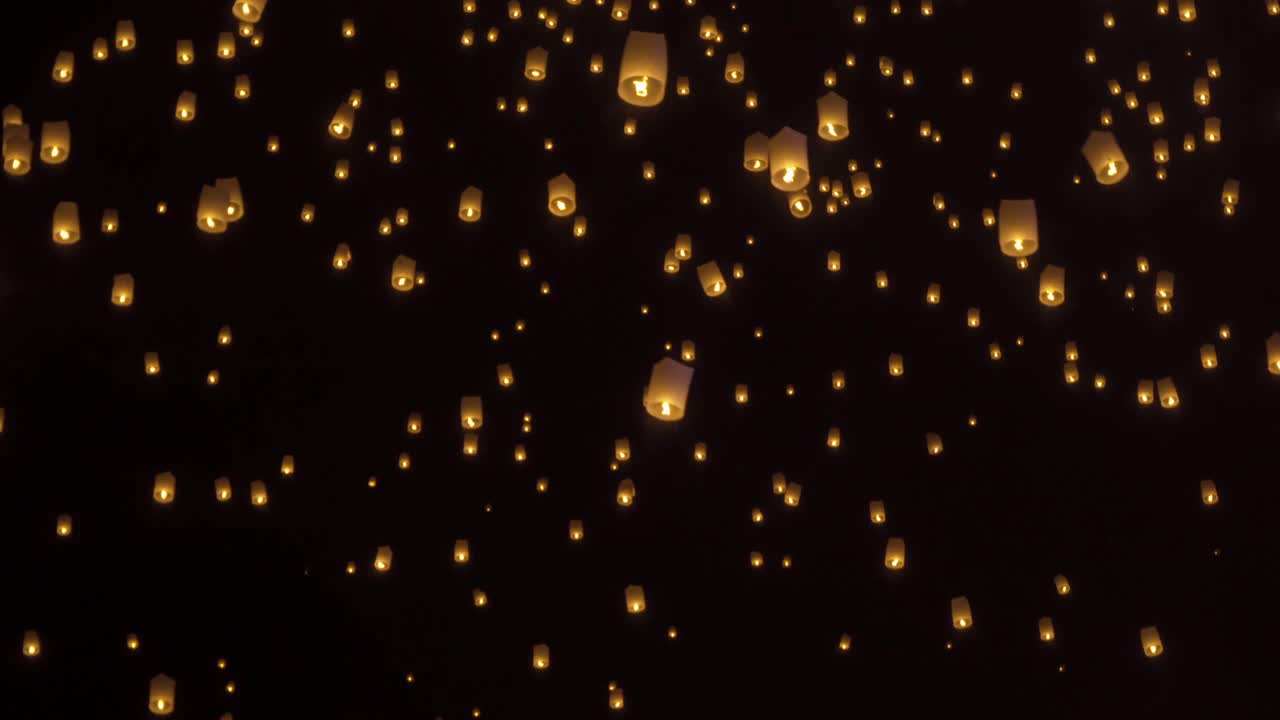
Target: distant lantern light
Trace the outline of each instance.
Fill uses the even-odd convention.
[[[803,487],[800,483],[792,482],[788,482],[785,487],[783,498],[784,505],[788,507],[797,507],[800,503]]]
[[[379,546],[376,550],[373,565],[374,569],[378,572],[388,572],[391,568],[393,560],[393,553],[390,546]]]
[[[619,67],[617,94],[627,104],[643,107],[651,107],[659,105],[665,97],[668,67],[666,40],[664,34],[635,31],[630,31],[625,41]]]
[[[548,645],[544,644],[538,644],[533,646],[532,653],[532,668],[539,671],[547,670],[550,666],[551,660],[550,649]]]
[[[619,482],[616,491],[616,501],[618,505],[625,507],[631,506],[635,502],[636,491],[634,483],[630,478],[625,478]]]
[[[1092,131],[1082,147],[1082,152],[1094,172],[1097,183],[1104,185],[1110,185],[1120,182],[1128,173],[1129,165],[1115,138],[1114,134],[1108,131]]]
[[[333,268],[337,270],[346,270],[350,265],[352,258],[352,253],[350,247],[347,243],[339,243],[335,248],[332,263]]]
[[[194,120],[196,116],[197,104],[197,96],[194,92],[188,91],[183,91],[178,97],[175,107],[174,115],[176,119],[182,122],[190,122]]]
[[[1276,332],[1267,337],[1265,342],[1267,369],[1270,374],[1275,375],[1280,375],[1280,332]],[[1229,329],[1224,337],[1229,337]],[[1224,331],[1227,326],[1223,326]]]
[[[218,34],[216,49],[216,54],[220,59],[227,60],[233,59],[236,54],[235,36],[229,32],[222,32]]]
[[[261,480],[253,480],[250,485],[250,496],[251,504],[256,507],[263,507],[267,505],[268,501],[268,495],[265,483]]]
[[[904,368],[903,355],[896,353],[891,353],[888,358],[888,371],[890,376],[895,377],[901,377],[904,373]]]

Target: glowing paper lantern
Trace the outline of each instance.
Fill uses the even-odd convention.
[[[1113,133],[1106,131],[1091,131],[1082,148],[1082,152],[1092,169],[1099,184],[1112,185],[1122,181],[1129,171],[1129,165]]]
[[[1180,402],[1174,381],[1171,377],[1165,377],[1157,380],[1156,385],[1157,393],[1159,397],[1161,407],[1165,409],[1172,409],[1177,407]]]
[[[73,79],[74,73],[74,55],[69,51],[61,51],[56,55],[51,74],[55,83],[64,84],[68,83]]]
[[[1163,653],[1163,645],[1160,636],[1156,627],[1152,626],[1140,628],[1140,641],[1144,655],[1147,657],[1157,657]]]
[[[1219,501],[1219,495],[1214,481],[1210,479],[1200,480],[1200,491],[1202,503],[1207,506],[1211,506],[1216,505]]]
[[[535,670],[547,670],[550,666],[551,659],[549,646],[545,644],[538,644],[533,646],[532,653],[532,665]]]
[[[849,136],[848,101],[834,92],[829,92],[818,99],[817,103],[818,125],[818,136],[829,141],[839,141]]]
[[[769,155],[770,142],[768,137],[758,132],[747,137],[744,143],[744,154],[743,165],[750,172],[760,172],[768,169],[770,160]]]
[[[340,104],[330,120],[328,127],[328,131],[330,136],[340,140],[346,140],[350,138],[354,129],[355,109],[350,103],[345,102]]]
[[[264,482],[260,480],[253,480],[250,485],[250,499],[253,506],[261,507],[267,505],[268,499],[268,495],[266,486]]]
[[[884,561],[885,567],[892,570],[900,570],[904,569],[906,560],[905,543],[902,537],[891,537],[887,540]]]
[[[391,568],[393,559],[393,553],[390,546],[379,546],[376,550],[373,565],[374,569],[379,572],[387,572]]]
[[[644,389],[643,404],[650,415],[663,421],[678,421],[684,416],[690,386],[694,369],[670,358],[662,358],[653,367],[649,383]]]
[[[630,31],[625,41],[619,68],[618,95],[627,104],[643,107],[653,107],[661,103],[665,96],[668,68],[666,40],[664,34],[635,31]]]
[[[572,215],[576,209],[576,190],[574,182],[567,174],[561,174],[549,180],[547,184],[548,190],[548,208],[552,215],[559,217],[566,217]]]
[[[41,131],[41,144],[40,157],[46,164],[60,164],[66,161],[69,157],[71,145],[71,133],[69,124],[65,121],[43,123]]]
[[[176,682],[165,674],[158,674],[150,680],[148,707],[151,713],[157,715],[168,715],[173,712],[175,700]]]
[[[732,84],[740,84],[745,79],[745,62],[741,53],[734,52],[727,55],[724,70],[724,77],[727,83]]]
[[[940,455],[943,450],[943,445],[942,440],[939,434],[930,432],[932,433],[926,433],[926,449],[928,454],[932,456]]]
[[[636,495],[635,485],[631,479],[627,478],[620,481],[617,487],[616,496],[616,501],[618,505],[625,507],[632,505]]]
[[[111,291],[111,301],[114,306],[127,307],[132,305],[134,294],[134,279],[132,274],[114,274]]]
[[[624,594],[626,609],[629,614],[637,614],[642,613],[646,610],[645,596],[643,587],[638,585],[627,585],[624,590]]]
[[[172,472],[162,472],[155,475],[153,479],[153,498],[157,503],[164,504],[169,504],[173,501],[176,490],[176,478]]]
[[[967,630],[972,627],[973,623],[972,613],[968,599],[964,596],[959,596],[951,599],[951,611],[953,627],[959,630]]]
[[[1055,638],[1055,633],[1051,617],[1041,617],[1038,622],[1038,633],[1042,642],[1052,642]]]
[[[803,489],[803,487],[800,483],[792,482],[787,482],[783,496],[784,504],[788,507],[796,507],[799,505]]]
[[[215,479],[214,486],[216,500],[220,502],[226,502],[230,500],[232,495],[232,490],[229,478],[225,477],[219,477]]]
[[[393,288],[402,292],[407,292],[413,289],[415,281],[416,260],[404,255],[398,255],[393,262],[390,282]]]
[[[80,238],[80,226],[78,210],[78,205],[74,202],[64,201],[58,203],[55,207],[52,222],[52,239],[55,244],[64,245],[76,244]]]
[[[244,216],[244,201],[238,178],[220,178],[215,181],[215,188],[226,197],[225,215],[228,223],[236,222]]]
[[[1280,332],[1271,334],[1265,341],[1267,367],[1270,374],[1276,375],[1280,375]]]
[[[23,176],[30,172],[34,144],[30,139],[30,132],[29,127],[21,123],[20,110],[18,121],[14,123],[6,122],[4,127],[3,156],[5,173],[14,176]]]
[[[784,192],[792,192],[806,187],[809,182],[809,165],[806,136],[788,127],[784,127],[770,139],[768,164],[771,169],[771,183],[775,188]]]
[[[1055,265],[1047,265],[1042,271],[1040,278],[1040,284],[1039,297],[1042,304],[1051,307],[1061,306],[1065,299],[1065,269]]]
[[[136,46],[136,34],[134,23],[130,20],[117,21],[115,32],[115,44],[116,48],[123,52],[131,52]]]
[[[697,268],[698,277],[705,294],[709,297],[717,297],[723,294],[727,286],[716,261],[700,264]]]
[[[24,656],[31,658],[38,657],[41,652],[41,644],[38,632],[34,630],[29,630],[24,632],[22,644],[22,652]]]
[[[1038,251],[1038,223],[1034,198],[1022,200],[1001,200],[998,209],[998,231],[1000,248],[1003,254],[1012,257],[1027,257]]]
[[[527,79],[537,82],[541,81],[546,78],[547,70],[548,51],[540,47],[534,47],[527,51],[525,61],[524,75]]]
[[[206,234],[220,234],[226,231],[228,224],[227,209],[230,204],[230,198],[225,187],[210,186],[206,185],[202,187],[197,206],[197,227]]]
[[[182,122],[191,122],[196,118],[197,98],[196,93],[189,91],[183,91],[178,97],[175,107],[175,118]]]
[[[473,186],[469,186],[461,192],[458,212],[459,218],[465,222],[477,222],[481,218],[483,194],[482,190]]]
[[[189,39],[178,39],[176,43],[176,61],[179,66],[186,66],[191,65],[194,61],[194,47],[193,42]]]

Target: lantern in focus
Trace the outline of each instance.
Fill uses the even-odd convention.
[[[627,104],[643,107],[657,106],[664,99],[667,81],[667,49],[665,36],[660,33],[630,31],[625,41],[619,68],[618,95]]]
[[[744,150],[743,165],[749,172],[760,172],[766,170],[769,166],[769,138],[761,133],[757,132],[747,137],[744,143]]]
[[[632,505],[634,501],[636,493],[635,486],[631,479],[627,478],[620,481],[617,487],[616,494],[616,501],[618,505],[625,507]]]
[[[354,129],[355,109],[347,102],[342,102],[332,116],[328,126],[328,131],[330,136],[340,140],[346,140],[350,138]]]
[[[998,207],[998,219],[997,224],[1000,249],[1004,255],[1012,257],[1026,257],[1038,252],[1038,223],[1034,198],[1023,200],[1001,200]]]
[[[546,77],[548,52],[544,49],[540,47],[534,47],[527,51],[525,60],[524,75],[527,79],[537,82],[542,80]]]
[[[75,202],[63,201],[56,205],[53,213],[52,228],[52,236],[54,244],[69,245],[77,243],[80,238],[80,226],[78,210],[78,206]]]
[[[169,504],[173,501],[176,490],[176,478],[172,472],[163,472],[155,475],[153,481],[153,497],[156,502],[162,504]]]
[[[806,187],[809,182],[809,165],[806,136],[788,127],[784,127],[769,140],[769,152],[768,165],[771,170],[771,183],[775,188],[784,192],[791,192]]]
[[[230,198],[225,187],[223,188],[205,185],[201,190],[197,205],[197,225],[205,234],[220,234],[225,232],[228,224],[227,209],[230,203]]]
[[[663,421],[678,421],[684,416],[688,395],[694,369],[669,358],[662,358],[653,367],[649,383],[644,389],[643,404],[650,415]]]
[[[134,24],[131,20],[123,20],[117,22],[115,32],[115,44],[116,48],[123,52],[129,52],[133,50],[136,45],[136,34]]]
[[[953,627],[959,630],[966,630],[973,626],[973,622],[972,613],[968,599],[964,596],[958,596],[951,599],[951,611]]]
[[[1156,385],[1157,393],[1159,397],[1161,407],[1167,409],[1172,409],[1178,406],[1180,401],[1174,382],[1171,377],[1165,377],[1157,380]]]
[[[483,193],[480,189],[473,186],[469,186],[461,192],[458,214],[459,218],[465,222],[476,222],[481,218]]]
[[[148,707],[151,713],[157,715],[170,715],[173,711],[175,698],[176,682],[165,674],[158,674],[150,680]]]
[[[134,291],[134,277],[130,274],[125,273],[114,275],[111,291],[111,301],[113,305],[124,307],[132,306]]]
[[[696,267],[699,280],[705,294],[709,297],[717,297],[723,294],[727,286],[716,261],[707,262]]]
[[[391,286],[398,291],[407,292],[413,289],[415,281],[416,261],[404,255],[398,255],[393,262],[391,274]]]
[[[818,125],[818,136],[829,141],[839,141],[849,136],[848,104],[847,100],[834,92],[829,92],[818,99],[817,103]]]
[[[40,157],[46,164],[60,164],[68,160],[71,144],[71,133],[69,124],[65,121],[47,122],[42,124]]]
[[[1061,306],[1065,299],[1065,269],[1055,265],[1047,265],[1042,271],[1040,278],[1040,286],[1039,295],[1041,304],[1051,307]]]
[[[576,191],[574,181],[566,174],[561,174],[549,180],[547,184],[548,190],[548,208],[552,215],[559,217],[566,217],[572,215],[576,208]]]
[[[739,84],[745,79],[745,62],[741,53],[734,52],[727,55],[724,70],[724,79],[730,84]]]
[[[1082,152],[1093,171],[1098,184],[1111,185],[1120,182],[1128,173],[1129,165],[1113,134],[1109,131],[1091,131],[1082,148]]]

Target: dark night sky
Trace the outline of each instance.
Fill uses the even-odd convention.
[[[608,7],[545,0],[560,26],[548,31],[529,0],[515,22],[499,0],[395,1],[273,0],[263,13],[261,48],[240,37],[234,60],[215,58],[217,34],[238,29],[228,1],[34,3],[0,48],[0,103],[19,106],[38,150],[42,122],[70,122],[70,160],[0,179],[0,465],[6,608],[0,615],[0,688],[9,718],[147,717],[148,683],[159,672],[177,680],[176,717],[610,717],[609,682],[624,689],[627,716],[639,718],[906,716],[1006,708],[1020,716],[1262,717],[1266,648],[1274,646],[1280,377],[1267,373],[1264,340],[1280,328],[1275,235],[1280,103],[1275,67],[1280,25],[1263,0],[1200,0],[1194,23],[1156,15],[1157,1],[938,0],[926,19],[917,0],[865,0],[870,22],[855,27],[852,1],[662,0],[659,13],[636,0],[628,22],[611,21]],[[743,139],[789,126],[808,135],[814,213],[798,221],[765,176],[742,169]],[[618,60],[629,29],[666,33],[670,89],[659,108],[625,106],[616,93]],[[687,416],[672,424],[650,418],[640,400],[654,362],[697,343]],[[1035,198],[1041,248],[1018,271],[980,215],[1004,198]],[[1106,107],[1132,170],[1118,186],[1099,186],[1079,150]],[[196,231],[199,188],[225,176],[240,179],[246,215],[221,236]],[[852,136],[834,144],[816,137],[815,103],[828,67],[849,104]],[[828,216],[817,177],[849,183],[848,161],[871,173],[875,193]],[[546,211],[546,180],[563,172],[574,178],[586,237]],[[1137,379],[1173,377],[1182,403],[1172,411],[1136,403]],[[478,455],[464,457],[458,406],[463,395],[484,397]],[[135,21],[137,48],[94,63],[89,49],[125,18]],[[49,240],[54,205],[78,201],[83,238],[66,247]],[[746,271],[717,299],[703,294],[694,267],[710,260]],[[1067,303],[1050,309],[1037,302],[1037,278],[1046,263],[1066,267]],[[328,118],[355,88],[364,92],[351,141],[329,138]],[[1165,109],[1162,128],[1108,93],[1108,78]],[[427,283],[405,294],[389,287],[391,262],[413,256]],[[1152,292],[1157,270],[1177,273],[1173,313],[1157,315]],[[1207,109],[1192,103],[1192,84],[1214,57],[1222,68]],[[667,275],[661,265],[678,232],[693,236],[693,259]],[[482,220],[458,221],[459,193],[471,184],[484,190]],[[538,44],[551,52],[545,82],[523,78],[524,52]],[[787,508],[770,487],[775,471],[805,486],[799,507]],[[167,470],[178,477],[172,505],[152,501],[152,477]],[[132,307],[108,302],[113,274],[135,276]],[[75,53],[73,82],[55,86],[49,72],[60,49]],[[1172,146],[1167,180],[1157,182],[1151,142],[1163,136]],[[721,77],[728,52],[745,55],[746,82],[730,86]],[[724,37],[707,59],[697,24],[713,14]],[[403,163],[388,163],[389,121],[404,119]],[[1241,181],[1239,211],[1225,218],[1219,197],[1227,177]],[[887,538],[906,539],[906,570],[884,569]],[[952,629],[950,598],[969,598],[975,626]],[[1078,343],[1080,384],[1063,383],[1065,342]],[[1144,658],[1138,629],[1157,626],[1165,653]],[[181,91],[199,95],[194,123],[172,118]],[[643,585],[646,612],[626,613],[623,587]],[[403,206],[411,221],[384,238],[377,224]],[[614,439],[629,437],[633,458],[612,470]],[[1222,142],[1203,142],[1203,117],[1222,118]],[[531,669],[531,646],[550,645],[551,669]],[[174,63],[178,38],[194,41],[194,65]],[[391,572],[373,571],[376,547],[394,549]],[[621,478],[637,486],[631,508],[614,501]],[[338,242],[354,254],[346,272],[330,266]],[[119,233],[98,229],[104,208],[119,210]],[[1220,367],[1202,370],[1198,351],[1215,343]],[[268,486],[267,507],[249,505],[252,480]],[[885,501],[888,523],[870,524],[868,501]],[[250,75],[252,97],[233,99],[234,76]],[[1040,643],[1036,622],[1052,616],[1057,639]],[[1202,479],[1214,480],[1222,502],[1201,503]],[[23,657],[26,631],[39,632],[40,656]],[[905,377],[888,377],[888,354],[905,356]],[[451,562],[458,538],[470,541],[470,563]],[[231,478],[232,501],[214,499],[218,476]],[[143,374],[145,352],[159,352],[161,373]],[[924,119],[943,133],[939,144],[918,137]],[[515,385],[499,388],[496,366],[512,365]],[[925,454],[927,432],[943,436],[943,454]],[[337,159],[350,159],[350,180],[333,180]],[[70,538],[54,533],[61,513],[74,519]],[[584,541],[569,542],[569,520],[583,520]],[[406,433],[408,413],[422,413],[422,434]],[[942,284],[941,304],[924,303],[929,283]],[[965,327],[967,308],[981,307],[981,328]],[[893,78],[876,71],[880,55],[895,59]],[[382,87],[386,69],[399,70],[399,90]],[[1059,598],[1052,578],[1061,572],[1073,590]],[[690,78],[691,96],[676,96],[675,76]],[[841,428],[841,448],[825,447],[829,427]],[[1137,62],[1150,62],[1152,81],[1137,83]],[[827,272],[828,251],[841,252],[842,271]],[[605,73],[588,73],[592,53],[604,55]],[[296,457],[296,473],[281,477],[282,455]],[[298,221],[303,203],[317,206],[313,224]]]

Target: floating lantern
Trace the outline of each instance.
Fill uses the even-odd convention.
[[[1269,335],[1265,342],[1267,366],[1269,373],[1275,375],[1280,375],[1280,332]],[[1229,337],[1229,329],[1224,337]],[[1224,331],[1227,326],[1223,326]]]
[[[1218,364],[1218,360],[1215,346],[1211,344],[1206,344],[1201,346],[1199,352],[1202,368],[1207,369],[1212,369],[1216,368]]]
[[[251,93],[250,76],[246,74],[235,75],[233,93],[235,98],[239,100],[244,100],[249,98]]]
[[[668,66],[666,41],[664,34],[635,31],[630,31],[625,41],[619,67],[618,95],[627,104],[643,107],[653,107],[661,103],[665,96]]]
[[[460,409],[461,426],[467,430],[475,430],[483,427],[483,418],[482,399],[478,396],[465,396],[461,398]]]
[[[960,80],[962,86],[972,86],[974,82],[974,77],[972,69],[966,67],[961,70]]]
[[[1073,362],[1079,360],[1079,352],[1077,343],[1074,341],[1067,341],[1064,345],[1064,358],[1066,361]]]
[[[122,52],[131,52],[136,46],[136,34],[134,23],[130,20],[123,20],[117,22],[115,30],[115,47]]]
[[[926,300],[927,304],[934,305],[939,304],[941,299],[941,285],[938,283],[931,283],[926,290]]]
[[[877,271],[874,276],[875,287],[882,290],[888,289],[889,285],[889,280],[886,272],[882,271]]]
[[[1219,501],[1219,497],[1216,486],[1213,480],[1210,479],[1200,480],[1200,492],[1202,503],[1207,506],[1211,506],[1216,505]]]
[[[132,305],[134,293],[134,277],[130,274],[114,274],[111,291],[111,301],[113,305],[124,307],[128,307]]]
[[[232,488],[229,478],[225,477],[217,477],[214,482],[215,498],[218,502],[228,502],[232,496]]]
[[[790,192],[806,187],[809,182],[809,165],[806,139],[804,135],[788,127],[784,127],[769,140],[769,152],[768,165],[772,170],[771,182],[774,187],[785,192]]]
[[[841,255],[839,251],[832,250],[828,252],[826,264],[828,271],[833,272],[839,272],[842,266],[841,261]]]
[[[547,670],[550,666],[550,650],[548,645],[544,644],[533,645],[532,654],[532,665],[535,670]]]
[[[1153,402],[1155,389],[1153,381],[1149,379],[1139,379],[1137,383],[1137,398],[1139,405],[1149,405]]]
[[[233,59],[236,53],[235,36],[229,32],[221,32],[218,36],[216,49],[216,53],[219,58],[225,60]]]
[[[970,328],[978,328],[981,324],[981,320],[980,309],[976,307],[972,307],[967,310],[966,319],[966,326]]]
[[[151,713],[157,715],[167,715],[172,714],[175,702],[176,681],[164,674],[158,674],[150,680],[148,707]]]
[[[583,522],[581,520],[573,519],[569,521],[569,539],[573,542],[580,542],[584,536]]]
[[[459,218],[465,222],[477,222],[481,218],[483,194],[482,190],[473,186],[469,186],[461,192],[458,214]]]
[[[66,514],[62,514],[57,517],[55,525],[55,532],[58,537],[69,537],[72,532],[72,519],[70,515]]]
[[[60,164],[66,161],[70,154],[71,140],[71,133],[69,124],[65,121],[47,122],[42,124],[40,157],[46,164]]]
[[[524,76],[531,81],[539,82],[546,78],[547,71],[547,66],[548,52],[544,49],[540,47],[534,47],[527,51],[525,61]]]
[[[1178,0],[1177,4],[1178,8],[1178,14],[1180,22],[1193,22],[1196,18],[1196,8],[1194,0]]]
[[[730,84],[739,84],[745,79],[745,62],[741,53],[734,52],[727,55],[724,70],[724,77],[726,82]]]
[[[78,243],[80,239],[80,227],[78,209],[76,202],[64,201],[56,205],[53,213],[52,226],[52,239],[55,244],[68,245]]]
[[[988,347],[989,356],[991,360],[996,361],[1000,360],[1002,357],[1002,352],[998,343],[992,341]]]
[[[905,552],[905,543],[902,537],[891,537],[887,539],[884,561],[885,567],[894,570],[901,570],[905,568],[906,555]]]
[[[1040,286],[1039,297],[1042,304],[1051,307],[1061,306],[1065,299],[1065,269],[1055,265],[1047,265],[1042,271],[1040,278]]]
[[[292,476],[295,472],[295,457],[291,454],[284,454],[282,457],[280,467],[280,474],[285,477]]]
[[[760,172],[766,170],[769,166],[769,157],[770,141],[767,136],[757,132],[747,137],[744,143],[744,154],[743,165],[749,172]]]
[[[705,294],[709,297],[717,297],[723,294],[727,286],[716,261],[707,262],[696,267],[699,280]]]
[[[220,178],[215,181],[215,187],[217,191],[225,196],[227,201],[224,210],[225,217],[228,223],[236,222],[244,216],[244,204],[243,195],[237,178]]]
[[[101,226],[102,234],[110,235],[115,234],[119,227],[119,215],[117,209],[107,208],[103,211]]]
[[[1160,102],[1153,101],[1148,103],[1147,107],[1148,121],[1150,125],[1155,126],[1164,124],[1164,114]]]
[[[847,100],[834,92],[830,92],[817,99],[818,131],[818,136],[829,141],[839,141],[849,136],[848,104]]]
[[[645,596],[643,587],[638,585],[627,585],[624,590],[624,594],[626,609],[629,614],[637,614],[642,613],[646,610]]]
[[[1164,377],[1156,381],[1156,387],[1160,402],[1161,407],[1167,409],[1172,409],[1178,406],[1180,401],[1174,382],[1171,377]]]
[[[841,446],[841,435],[840,428],[836,427],[831,427],[828,432],[826,444],[828,448],[837,449]]]
[[[734,395],[735,402],[743,406],[749,402],[749,397],[748,386],[745,384],[739,384],[735,386]]]
[[[234,0],[232,10],[232,14],[237,18],[243,22],[252,24],[260,21],[264,9],[270,0]]]
[[[1052,642],[1055,638],[1055,633],[1051,617],[1041,617],[1038,623],[1038,630],[1039,636],[1042,642]]]
[[[68,83],[73,79],[74,73],[74,54],[69,51],[61,51],[56,55],[51,74],[55,83],[64,84]]]
[[[462,451],[465,456],[475,456],[478,452],[478,435],[475,433],[464,433],[463,438]]]
[[[972,613],[968,599],[964,596],[959,596],[951,599],[951,611],[953,627],[959,630],[966,630],[972,627],[973,623]]]
[[[887,518],[884,502],[877,499],[869,502],[869,512],[870,520],[873,525],[881,525],[885,523]]]
[[[784,504],[789,507],[797,507],[800,501],[803,487],[800,483],[792,482],[788,482],[785,487],[783,498]]]
[[[390,546],[379,546],[376,550],[373,566],[377,572],[385,572],[389,571],[392,565],[393,554]]]
[[[625,507],[632,505],[634,501],[636,493],[634,484],[631,479],[627,478],[620,481],[617,487],[616,494],[616,501],[618,505]]]
[[[172,472],[162,472],[155,475],[153,479],[153,498],[157,503],[164,504],[169,504],[173,501],[176,490],[176,478]]]
[[[854,173],[851,177],[852,192],[854,197],[860,199],[865,199],[870,197],[872,193],[872,187],[869,175],[864,171],[859,171]]]
[[[808,217],[812,210],[812,203],[806,191],[801,190],[788,194],[788,206],[791,213],[795,218],[802,219]]]
[[[904,373],[903,355],[896,353],[891,353],[888,358],[888,371],[890,376],[897,377],[902,376]]]
[[[400,85],[400,81],[398,71],[394,69],[389,69],[385,72],[384,79],[384,87],[389,91],[397,91]]]
[[[1000,248],[1003,254],[1013,257],[1027,257],[1038,251],[1038,224],[1034,198],[1024,200],[1001,200],[998,211],[999,215],[997,224]]]
[[[456,539],[453,550],[453,562],[460,565],[468,563],[470,557],[468,540],[464,539]]]
[[[1053,578],[1054,587],[1059,596],[1062,596],[1068,595],[1071,591],[1071,587],[1065,575],[1059,574]]]
[[[413,289],[415,281],[416,261],[404,255],[398,255],[393,262],[391,276],[391,286],[398,291],[407,292]]]
[[[548,208],[552,215],[559,217],[566,217],[572,215],[576,208],[576,190],[574,182],[567,174],[561,174],[549,180],[547,184],[548,190]]]
[[[266,506],[268,501],[267,489],[265,483],[260,480],[253,480],[250,485],[250,497],[252,505],[258,507]]]
[[[30,658],[38,657],[41,652],[41,644],[38,632],[34,630],[29,630],[24,632],[22,646],[23,655]]]
[[[183,91],[178,97],[175,108],[175,118],[182,122],[192,122],[196,116],[197,98],[196,93],[189,91]]]
[[[1163,645],[1156,627],[1152,626],[1140,628],[1140,640],[1145,657],[1157,657],[1163,653]]]
[[[332,261],[332,266],[337,270],[344,270],[348,268],[352,259],[352,253],[348,243],[340,243],[336,246]]]
[[[4,168],[6,173],[13,176],[24,176],[30,171],[32,158],[33,144],[29,136],[29,127],[21,124],[20,120],[16,123],[6,123],[4,132],[3,151]]]
[[[677,421],[684,416],[689,391],[694,369],[669,358],[662,358],[653,367],[649,383],[644,390],[643,403],[650,415],[658,419],[668,421]]]
[[[943,450],[943,445],[942,440],[939,434],[930,432],[926,434],[926,447],[927,453],[931,456],[936,456],[941,454]]]
[[[227,212],[232,205],[229,193],[229,186],[216,184],[212,186],[203,186],[197,204],[197,227],[207,234],[219,234],[224,233],[228,225],[229,219]]]
[[[894,62],[891,57],[884,56],[880,56],[878,60],[878,64],[881,75],[885,77],[891,77],[894,72]]]
[[[1129,166],[1113,134],[1108,131],[1091,131],[1082,148],[1082,152],[1092,169],[1099,184],[1110,185],[1120,182],[1128,174]]]

